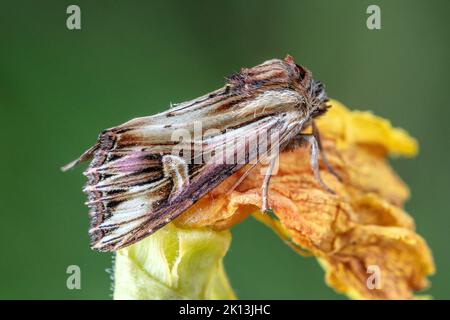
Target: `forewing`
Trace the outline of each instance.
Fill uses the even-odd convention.
[[[122,125],[104,131],[99,137],[97,143],[79,158],[64,168],[69,169],[80,162],[92,158],[91,163],[85,173],[88,179],[86,190],[91,220],[90,236],[92,248],[102,251],[113,251],[131,244],[151,234],[178,216],[214,187],[246,164],[267,158],[271,147],[260,152],[261,142],[253,139],[256,133],[268,136],[268,132],[275,132],[279,137],[277,151],[301,129],[301,106],[304,102],[304,97],[292,88],[292,68],[279,60],[273,60],[251,69],[245,69],[240,74],[230,77],[228,84],[222,88],[199,98],[174,106],[166,112],[153,116],[134,119]],[[190,134],[193,140],[180,142],[174,135],[179,129]],[[195,135],[196,127],[199,123],[204,134],[199,140]],[[183,154],[174,153],[174,147],[182,146]],[[197,152],[200,145],[202,152]]]
[[[260,119],[225,133],[207,137],[201,141],[203,147],[200,153],[192,148],[200,144],[197,140],[192,144],[186,144],[183,150],[184,155],[191,153],[190,158],[172,154],[172,144],[158,144],[153,147],[129,147],[117,148],[117,143],[104,138],[102,142],[103,146],[94,152],[92,161],[85,173],[88,178],[88,183],[84,190],[88,196],[88,205],[90,209],[91,222],[90,235],[92,248],[102,251],[112,251],[133,243],[151,234],[178,216],[209,191],[246,164],[256,159],[261,151],[250,145],[254,140],[255,133],[266,134],[270,131],[285,132],[288,127],[283,116],[273,116]],[[122,139],[118,133],[113,139]],[[111,148],[106,151],[105,146]],[[211,150],[215,151],[211,157]],[[243,148],[247,151],[243,154]]]

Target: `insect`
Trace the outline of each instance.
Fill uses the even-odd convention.
[[[92,248],[99,251],[113,251],[129,245],[153,233],[177,217],[213,188],[244,166],[250,166],[242,177],[246,176],[255,165],[264,161],[268,164],[261,189],[262,195],[262,210],[268,210],[268,189],[272,172],[278,160],[278,150],[288,150],[306,142],[311,145],[311,165],[317,180],[325,189],[329,190],[320,178],[318,160],[319,153],[326,167],[334,173],[321,149],[320,138],[313,120],[327,111],[327,97],[323,85],[313,79],[310,71],[296,64],[289,54],[284,60],[273,59],[251,68],[242,68],[240,72],[229,77],[222,88],[195,99],[171,106],[167,111],[155,115],[132,119],[124,124],[102,131],[96,143],[76,160],[61,169],[65,171],[86,160],[93,159],[85,172],[88,180],[84,190],[88,198],[89,213],[91,221],[89,233]],[[190,140],[173,138],[173,133],[180,130],[191,135],[198,120],[206,131],[201,137]],[[263,144],[259,138],[263,135],[277,138]],[[302,130],[312,125],[312,134],[303,134]],[[244,151],[240,161],[236,161],[236,155]]]

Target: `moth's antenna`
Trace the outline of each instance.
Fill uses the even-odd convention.
[[[61,168],[62,171],[65,172],[73,168],[82,162],[83,162],[92,158],[92,155],[94,151],[98,148],[98,143],[96,143],[96,144],[83,153],[80,157],[73,161],[67,164],[62,167]]]

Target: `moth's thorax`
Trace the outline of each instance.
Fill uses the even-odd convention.
[[[238,92],[241,94],[259,94],[266,91],[273,90],[290,89],[299,93],[304,103],[300,104],[301,111],[314,117],[325,112],[327,108],[326,103],[328,101],[324,86],[319,82],[314,80],[310,71],[303,67],[296,64],[291,56],[288,55],[284,60],[275,59],[267,61],[257,66],[250,68],[242,68],[240,73],[235,74],[228,77],[228,84],[232,92]]]

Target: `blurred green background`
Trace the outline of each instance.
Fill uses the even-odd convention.
[[[110,299],[110,277],[105,271],[111,264],[111,255],[90,250],[88,244],[88,216],[81,190],[84,180],[81,167],[64,175],[58,168],[77,156],[94,142],[100,130],[122,123],[134,117],[153,114],[166,109],[170,102],[181,102],[222,86],[225,77],[245,66],[252,66],[270,58],[293,55],[298,63],[311,68],[315,77],[326,84],[328,94],[350,107],[371,110],[407,130],[420,141],[421,150],[418,158],[392,160],[394,167],[411,188],[412,196],[406,207],[416,220],[418,232],[425,237],[433,251],[437,267],[429,294],[442,299],[450,299],[450,220],[449,203],[450,161],[449,136],[450,98],[449,94],[450,54],[450,1],[440,1],[254,1],[9,1],[1,0],[0,5],[0,81],[1,147],[0,298],[56,299]],[[322,271],[315,259],[299,257],[280,241],[271,231],[251,218],[233,229],[233,244],[226,258],[226,267],[238,297],[246,299],[344,299],[324,284]],[[72,32],[66,28],[66,7],[74,3],[81,7],[82,30]],[[366,28],[366,9],[369,4],[378,4],[381,8],[382,29],[373,31]],[[73,264],[80,265],[82,274],[81,290],[67,290],[66,285],[66,267]]]

